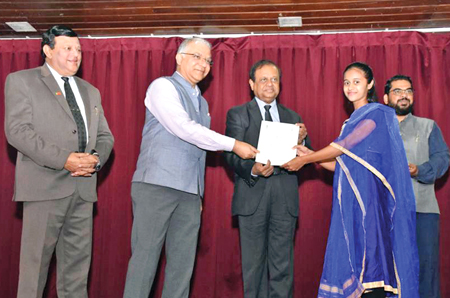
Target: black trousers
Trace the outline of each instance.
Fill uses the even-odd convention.
[[[386,298],[384,288],[374,288],[372,292],[368,293],[362,295],[362,298]]]
[[[293,253],[294,247],[294,236],[297,217],[290,215],[285,201],[282,182],[283,175],[269,177],[266,188],[259,205],[255,213],[247,216],[239,216],[239,226],[243,275],[244,295],[245,298],[259,298],[278,297],[289,298],[293,297],[294,257]]]

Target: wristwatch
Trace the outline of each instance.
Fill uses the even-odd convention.
[[[94,149],[92,149],[90,153],[92,155],[97,156],[99,161],[97,163],[94,167],[95,171],[98,172],[101,168],[101,164],[98,152]]]

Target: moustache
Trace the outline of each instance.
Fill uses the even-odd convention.
[[[396,102],[398,103],[405,100],[406,101],[408,101],[408,103],[411,103],[411,100],[408,98],[405,97],[400,99]]]

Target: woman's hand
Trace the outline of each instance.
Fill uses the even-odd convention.
[[[310,149],[305,146],[301,145],[297,145],[292,148],[297,150],[297,154],[295,155],[299,156],[303,156],[313,153],[314,151]]]
[[[300,156],[297,156],[297,157],[282,165],[280,166],[283,168],[289,171],[297,171],[303,167],[305,165],[304,158]]]

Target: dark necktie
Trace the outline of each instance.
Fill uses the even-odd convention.
[[[270,110],[271,106],[272,105],[266,105],[264,106],[265,112],[265,121],[273,121],[269,110]]]
[[[68,77],[62,77],[62,80],[64,80],[64,86],[66,98],[67,101],[75,121],[77,126],[78,136],[78,140],[79,152],[84,152],[86,147],[86,129],[84,121],[78,106],[76,100],[75,96],[70,86]]]

